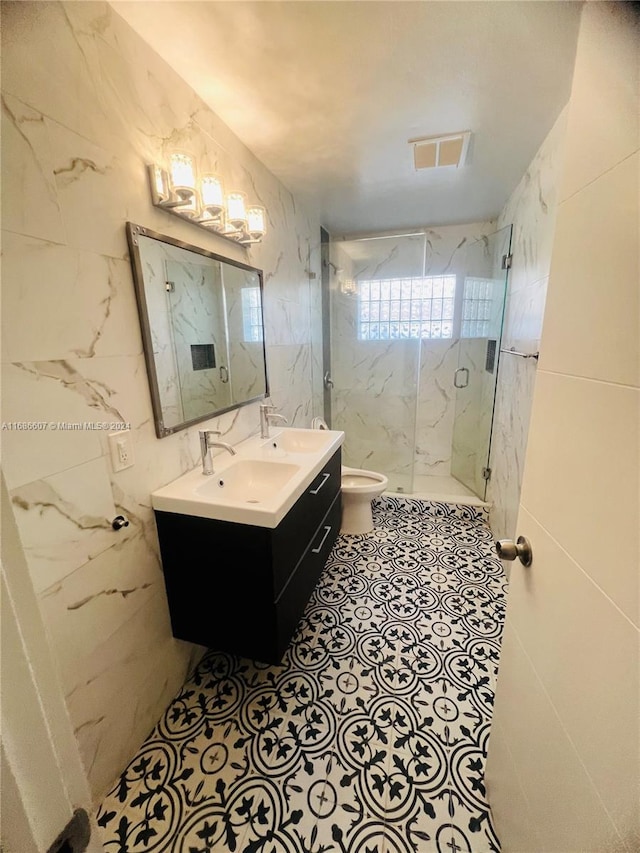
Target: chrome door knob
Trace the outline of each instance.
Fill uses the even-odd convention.
[[[532,549],[529,540],[522,536],[519,536],[515,544],[511,539],[498,540],[495,544],[496,552],[500,559],[507,561],[514,561],[517,557],[526,568],[532,564]]]

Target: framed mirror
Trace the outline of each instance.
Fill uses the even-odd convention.
[[[127,233],[157,436],[161,438],[199,422],[268,396],[262,303],[263,277],[260,270],[129,222]]]

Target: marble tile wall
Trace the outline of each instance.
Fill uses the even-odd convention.
[[[2,3],[3,340],[3,422],[40,422],[42,429],[2,431],[3,464],[24,549],[57,661],[66,698],[94,796],[99,799],[140,744],[201,651],[171,637],[149,493],[194,466],[198,456],[197,430],[191,429],[158,441],[155,435],[124,226],[127,219],[265,270],[265,333],[272,400],[292,423],[308,424],[321,391],[313,347],[318,338],[318,319],[310,320],[319,274],[319,226],[190,88],[105,3]],[[151,207],[144,165],[163,156],[174,146],[182,146],[267,208],[269,232],[263,244],[244,250]],[[97,425],[131,423],[135,466],[114,475],[108,458],[107,431]],[[256,404],[209,421],[233,444],[255,431],[259,423]],[[118,512],[128,516],[131,526],[115,534],[109,523]],[[60,422],[84,425],[79,429],[53,428]]]
[[[558,200],[558,183],[562,166],[567,114],[565,107],[499,216],[498,228],[513,224],[512,245],[513,265],[510,271],[503,334],[503,348],[513,347],[519,351],[534,352],[539,350]],[[535,361],[502,354],[499,364],[490,463],[492,471],[487,496],[492,505],[490,520],[496,538],[513,538],[515,534],[537,365]]]

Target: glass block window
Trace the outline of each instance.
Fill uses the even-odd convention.
[[[489,279],[468,277],[464,283],[461,323],[461,338],[485,338],[489,336],[491,324],[493,301],[493,280]]]
[[[241,289],[244,342],[261,342],[263,338],[262,311],[261,302],[261,293],[259,287],[246,287]]]
[[[456,275],[430,277],[385,279],[358,282],[358,340],[386,340],[432,338],[452,338],[453,327]]]

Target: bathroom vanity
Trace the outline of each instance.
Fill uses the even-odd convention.
[[[277,436],[261,443],[254,439],[239,448],[238,456],[214,459],[216,473],[205,478],[199,470],[152,494],[173,631],[175,637],[269,663],[278,663],[288,645],[341,527],[341,455],[342,433],[327,431],[322,440],[325,446],[308,450],[283,451]],[[304,430],[281,430],[289,441],[294,433],[320,434]],[[280,484],[279,469],[290,479]],[[246,484],[233,480],[237,471]]]

